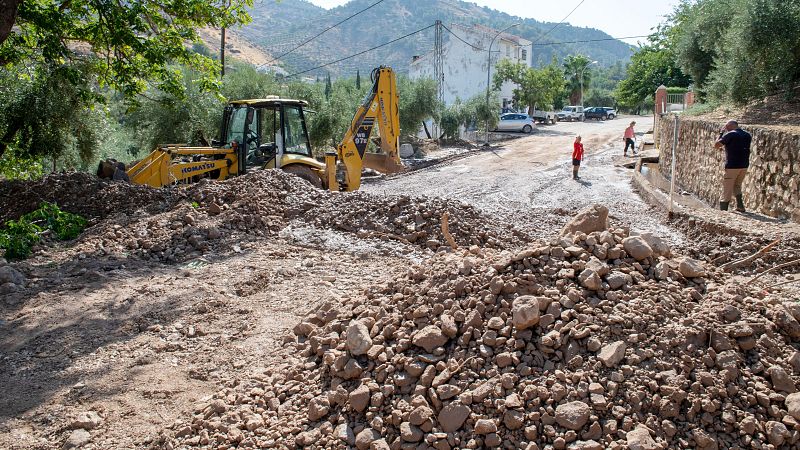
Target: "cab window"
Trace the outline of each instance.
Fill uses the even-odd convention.
[[[308,156],[312,156],[310,145],[308,141],[304,118],[302,113],[299,107],[284,106],[285,130],[285,147],[284,152],[289,153],[300,154]]]
[[[230,116],[227,129],[227,137],[226,135],[224,145],[230,145],[234,140],[239,144],[244,143],[244,127],[247,115],[248,108],[244,107],[240,107],[233,110]]]

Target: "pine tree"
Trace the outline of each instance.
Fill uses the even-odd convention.
[[[357,70],[356,81],[356,89],[359,90],[361,89],[361,81],[360,74],[359,70]]]
[[[329,99],[332,89],[330,74],[331,73],[328,73],[326,79],[325,91],[324,91],[326,99]]]

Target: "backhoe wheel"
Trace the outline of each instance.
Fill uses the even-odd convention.
[[[300,164],[294,164],[281,167],[286,172],[294,175],[309,182],[313,187],[320,189],[322,188],[322,182],[320,178],[310,167]]]

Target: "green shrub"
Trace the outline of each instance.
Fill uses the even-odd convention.
[[[87,224],[87,220],[78,215],[63,211],[55,204],[43,202],[37,210],[24,215],[18,220],[9,220],[0,232],[0,249],[5,250],[5,257],[9,259],[23,259],[30,255],[32,247],[40,241],[45,232],[50,231],[60,240],[67,240],[74,239],[83,231]]]

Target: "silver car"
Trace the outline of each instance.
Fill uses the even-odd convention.
[[[520,131],[526,133],[530,133],[534,127],[534,119],[529,116],[530,115],[519,113],[507,113],[501,115],[495,131]]]

